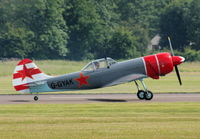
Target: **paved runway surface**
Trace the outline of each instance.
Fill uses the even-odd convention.
[[[137,98],[136,94],[61,94],[39,95],[39,99],[38,101],[34,101],[33,99],[33,95],[0,95],[0,104],[33,104],[31,103],[38,104],[77,104],[88,103],[92,103],[115,102],[127,103],[144,102],[192,102],[200,102],[200,93],[188,94],[190,93],[187,93],[183,94],[154,94],[154,98],[150,101],[140,100]]]

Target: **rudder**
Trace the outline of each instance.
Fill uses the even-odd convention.
[[[30,93],[29,84],[30,83],[34,83],[32,82],[43,80],[51,77],[47,75],[42,72],[35,64],[32,60],[28,59],[22,59],[17,65],[14,71],[13,76],[13,85],[16,91],[18,91],[22,93]]]

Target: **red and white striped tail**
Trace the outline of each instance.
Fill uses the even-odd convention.
[[[41,72],[41,70],[34,64],[32,60],[28,59],[24,59],[19,62],[16,67],[13,74],[13,85],[16,91],[18,91],[22,93],[29,93],[30,91],[29,86],[28,84],[33,82],[49,78],[50,76],[47,75]]]

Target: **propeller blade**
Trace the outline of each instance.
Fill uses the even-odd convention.
[[[177,64],[175,67],[176,74],[178,78],[180,85],[182,85],[182,83],[181,78],[179,72]]]
[[[172,48],[172,46],[170,37],[168,37],[169,45],[170,45],[171,55],[174,56],[173,46]]]
[[[179,84],[182,85],[182,83],[180,75],[178,68],[178,66],[177,65],[173,66],[175,67],[176,74],[179,81]],[[170,45],[171,55],[174,56],[176,56],[174,54],[173,47],[172,46],[170,37],[168,37],[169,45]]]

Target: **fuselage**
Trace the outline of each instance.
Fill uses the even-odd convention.
[[[137,78],[145,78],[146,76],[145,65],[144,61],[142,57],[139,58],[133,59],[121,62],[116,63],[110,66],[111,67],[97,69],[93,71],[81,71],[63,75],[61,76],[53,77],[45,80],[46,82],[47,83],[40,85],[40,90],[37,85],[36,87],[34,86],[30,87],[31,92],[36,92],[36,91],[40,92],[55,91],[76,90],[87,89],[94,89],[109,86],[115,85],[126,82],[122,80],[118,82],[114,82],[124,77],[129,77],[128,81],[136,80],[134,79]],[[131,80],[131,75],[133,75],[132,78]],[[81,82],[81,77],[82,79],[82,85]],[[80,79],[80,81],[77,80]],[[82,77],[80,76],[83,75]]]
[[[44,92],[76,90],[92,89],[105,87],[133,81],[142,79],[148,77],[155,79],[159,79],[160,76],[163,76],[169,73],[173,70],[173,67],[183,62],[184,58],[177,56],[172,56],[168,53],[158,53],[160,54],[151,55],[133,59],[120,62],[116,62],[110,58],[101,59],[90,62],[84,69],[78,72],[71,73],[59,76],[53,77],[48,76],[41,72],[35,64],[29,59],[25,59],[19,62],[14,72],[13,77],[13,85],[17,91],[33,93],[36,92]]]

